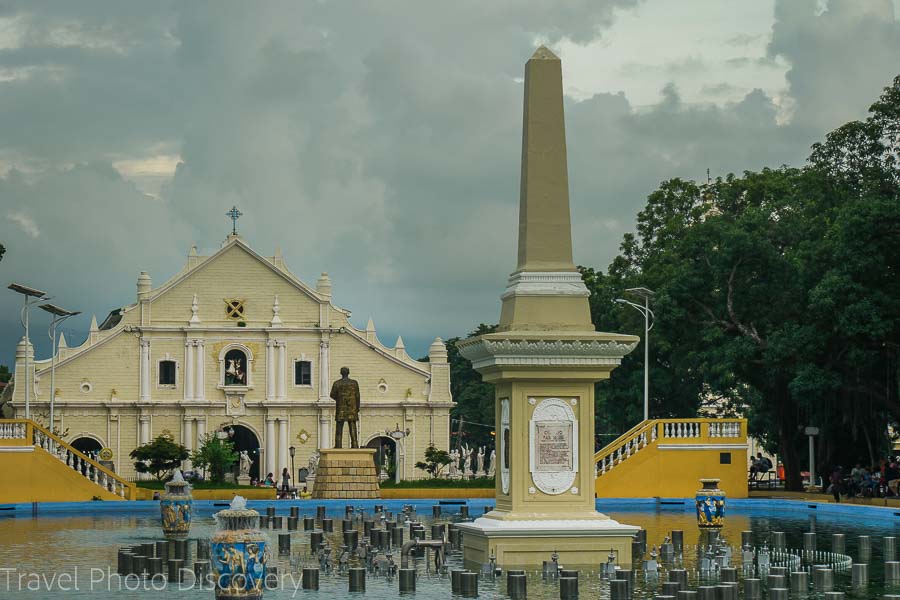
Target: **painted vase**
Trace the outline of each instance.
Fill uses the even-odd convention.
[[[718,488],[718,484],[720,479],[699,479],[703,486],[696,494],[696,514],[698,526],[702,529],[717,529],[724,526],[725,512],[725,503],[726,493]]]
[[[178,539],[187,537],[190,529],[192,517],[192,505],[191,486],[184,480],[180,470],[176,470],[172,479],[164,485],[166,490],[160,497],[160,507],[163,532],[166,537]]]
[[[246,507],[246,500],[240,496],[235,496],[229,508],[219,512],[215,516],[219,529],[211,538],[211,556],[212,568],[215,578],[215,599],[220,600],[253,600],[261,598],[265,588],[268,538],[258,529],[259,513]]]

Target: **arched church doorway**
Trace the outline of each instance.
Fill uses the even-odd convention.
[[[93,438],[87,437],[78,437],[72,441],[70,445],[83,454],[96,460],[99,452],[102,448],[101,444]]]
[[[251,460],[251,466],[249,474],[251,479],[260,480],[260,444],[259,440],[253,431],[244,425],[229,425],[230,433],[229,432],[230,439],[234,446],[235,451],[239,453],[243,451],[247,452]],[[239,474],[240,461],[238,460],[233,467],[234,476],[236,481]]]
[[[378,469],[380,475],[383,467],[389,478],[393,478],[396,465],[396,441],[392,438],[385,436],[380,436],[374,438],[367,443],[366,447],[371,448],[376,450],[374,458],[375,463]]]

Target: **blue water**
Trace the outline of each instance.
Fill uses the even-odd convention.
[[[38,505],[36,517],[32,517],[31,505],[3,513],[0,519],[0,598],[208,598],[213,598],[213,589],[148,580],[125,580],[115,574],[117,548],[162,539],[159,523],[158,503],[87,503],[73,507]],[[872,584],[861,590],[849,590],[849,572],[835,574],[835,590],[845,590],[856,598],[880,598],[882,594],[899,592],[882,586],[883,572],[882,537],[900,535],[900,516],[887,509],[808,504],[800,502],[755,500],[731,502],[722,536],[734,549],[734,566],[740,566],[741,531],[752,530],[754,545],[768,542],[772,531],[786,531],[788,548],[802,548],[802,533],[816,531],[819,550],[831,550],[831,533],[846,533],[846,550],[854,559],[858,557],[857,536],[871,535],[870,577]],[[702,583],[696,570],[698,537],[691,502],[677,501],[600,501],[597,508],[619,521],[647,529],[648,546],[658,545],[672,529],[685,531],[685,554],[676,566],[688,569],[691,588]],[[302,531],[291,532],[293,556],[270,558],[282,574],[280,589],[266,591],[265,598],[342,597],[347,595],[347,575],[322,575],[318,593],[299,589],[301,566],[319,566],[309,552],[309,533]],[[340,523],[346,504],[365,508],[370,516],[374,502],[305,501],[301,502],[251,502],[251,506],[264,514],[266,506],[275,505],[280,516],[286,517],[292,504],[300,506],[301,516],[315,516],[316,505],[325,504],[337,530],[329,539],[334,549],[341,545]],[[426,573],[425,560],[417,561],[419,576],[415,598],[450,598],[449,577]],[[580,568],[579,585],[581,598],[609,598],[608,584],[600,579],[598,567]],[[209,538],[215,529],[212,514],[222,508],[221,503],[198,503],[190,538]],[[395,598],[398,594],[398,580],[368,575],[366,596],[372,598]],[[540,572],[528,573],[528,598],[559,598],[558,583],[543,581]],[[414,504],[427,532],[434,501],[379,501],[394,514],[401,511],[404,504]],[[483,578],[479,583],[479,598],[505,598],[505,576],[497,579]],[[648,579],[638,571],[635,598],[647,598],[657,594],[665,575]],[[477,518],[491,501],[469,500],[470,515]],[[458,521],[458,505],[444,505],[442,521]],[[449,558],[450,568],[462,568],[462,554],[453,551]],[[267,531],[277,549],[277,532]],[[399,553],[395,550],[394,559],[399,564]]]

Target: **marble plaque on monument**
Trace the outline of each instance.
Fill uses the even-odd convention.
[[[571,471],[573,467],[573,435],[571,422],[555,421],[536,422],[536,432],[535,441],[537,448],[535,466],[535,471],[544,472]]]

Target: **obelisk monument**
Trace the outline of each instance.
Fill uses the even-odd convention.
[[[605,562],[611,551],[617,554],[619,564],[631,564],[631,539],[637,527],[621,524],[596,511],[594,495],[594,382],[605,378],[638,343],[636,336],[596,332],[591,320],[587,290],[573,261],[562,84],[561,61],[542,45],[526,64],[517,266],[503,294],[499,331],[460,342],[459,350],[495,389],[498,459],[495,509],[472,523],[462,524],[465,561],[469,564],[486,564],[493,553],[502,566],[539,566],[555,550],[564,564],[596,565]]]

